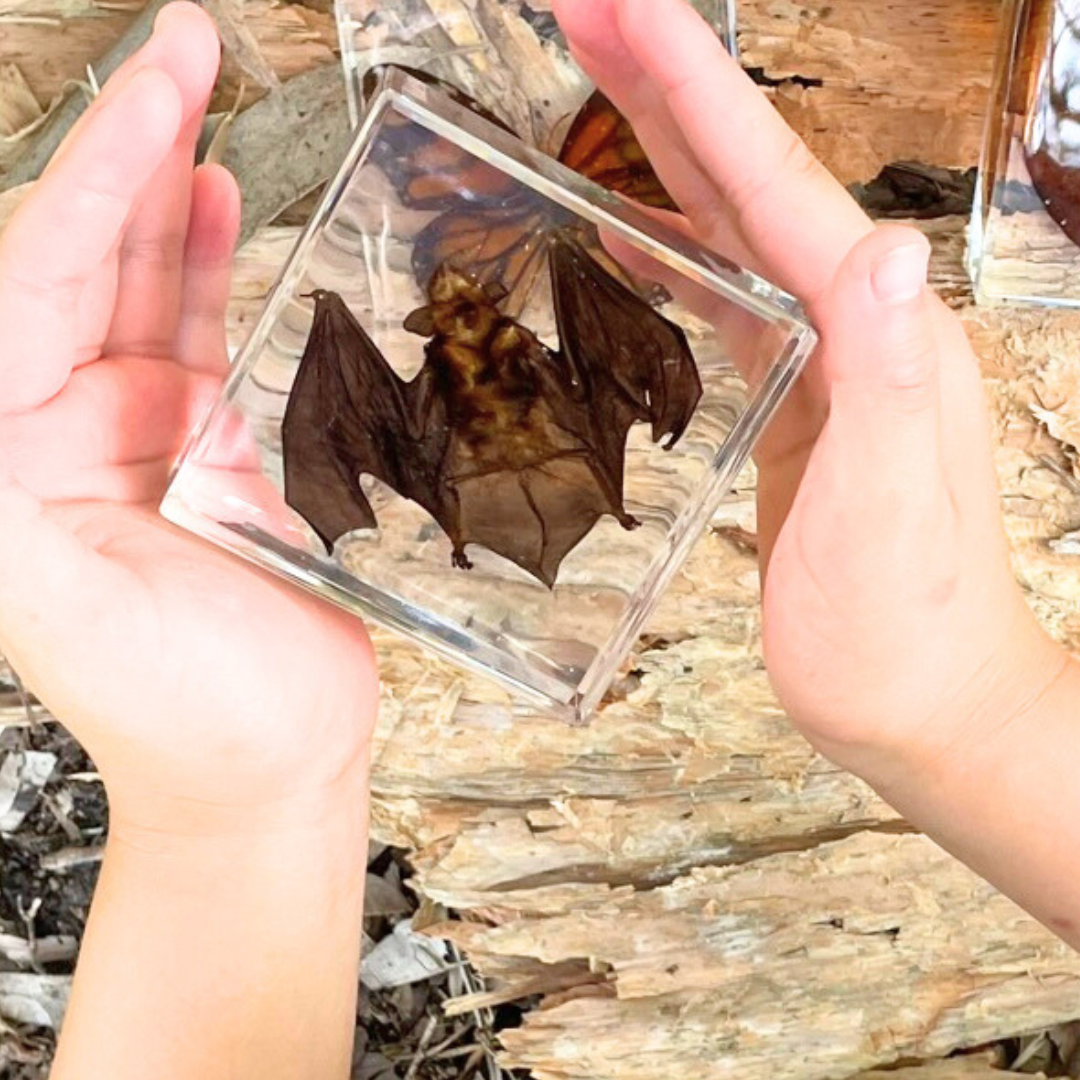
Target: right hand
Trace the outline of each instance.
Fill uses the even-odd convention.
[[[978,366],[959,320],[925,287],[930,244],[917,230],[874,225],[790,129],[722,47],[710,27],[682,0],[556,0],[554,9],[580,63],[629,119],[665,185],[685,212],[690,230],[703,242],[801,298],[823,339],[808,369],[758,448],[760,544],[764,582],[764,650],[772,680],[789,715],[821,751],[869,779],[887,782],[889,770],[923,763],[991,737],[1068,664],[1066,655],[1038,628],[1015,582],[1000,517],[988,419]]]

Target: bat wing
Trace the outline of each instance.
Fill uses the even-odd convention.
[[[282,426],[285,501],[309,523],[330,552],[336,539],[355,529],[376,527],[375,515],[358,482],[361,474],[370,474],[432,511],[440,449],[432,443],[445,438],[445,425],[427,424],[438,401],[431,392],[430,373],[426,371],[410,384],[401,380],[337,294],[321,290],[315,293],[316,307],[313,323],[286,408]]]
[[[572,237],[558,233],[551,241],[551,271],[561,355],[580,394],[587,403],[590,420],[589,442],[596,448],[600,466],[621,508],[626,433],[634,421],[650,422],[654,442],[667,438],[664,448],[669,449],[681,437],[701,398],[702,386],[694,357],[683,330],[658,312],[608,272]]]

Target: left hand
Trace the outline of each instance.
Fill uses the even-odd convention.
[[[161,10],[152,39],[110,79],[7,228],[0,244],[0,646],[38,695],[87,747],[110,790],[114,827],[127,822],[159,830],[216,828],[215,808],[257,812],[348,780],[351,806],[360,796],[378,696],[371,645],[359,620],[287,586],[165,523],[156,513],[172,460],[198,417],[219,391],[227,367],[224,321],[239,214],[237,185],[221,167],[193,168],[195,144],[218,68],[219,48],[213,23],[194,3],[173,3]]]

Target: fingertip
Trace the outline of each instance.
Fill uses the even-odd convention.
[[[181,91],[169,74],[157,68],[149,67],[138,70],[125,85],[118,96],[110,105],[110,112],[118,111],[121,107],[131,110],[130,130],[168,146],[172,146],[184,117],[184,103]]]
[[[892,415],[899,411],[932,414],[937,406],[939,356],[926,279],[930,244],[918,230],[906,226],[880,225],[851,249],[820,309],[820,322],[828,348],[828,369],[835,386],[854,388],[860,393],[870,393],[878,403],[888,402]]]
[[[213,19],[197,4],[188,0],[174,0],[162,8],[155,21],[154,34],[146,48],[144,61],[168,73],[180,88],[184,101],[186,118],[204,105],[212,90],[220,67],[221,51],[220,39]]]
[[[231,259],[239,232],[241,212],[241,198],[238,184],[230,171],[220,164],[208,163],[199,166],[194,173],[187,247],[185,261],[190,265],[218,265]]]
[[[618,33],[643,68],[666,85],[672,85],[673,78],[685,78],[703,64],[733,62],[719,38],[700,13],[683,0],[613,0],[615,7],[615,23]],[[673,64],[671,52],[677,49],[681,63]],[[666,47],[658,49],[656,44],[662,41]]]
[[[183,27],[186,34],[199,35],[199,39],[204,45],[212,39],[215,49],[221,50],[215,24],[212,18],[200,5],[192,0],[172,0],[161,8],[154,20],[154,33],[172,32],[173,27]]]
[[[631,72],[637,67],[623,41],[619,29],[615,0],[592,0],[588,3],[582,3],[578,0],[556,0],[552,7],[560,26],[565,34],[574,57],[594,80],[610,93],[609,79]]]
[[[573,47],[589,53],[602,52],[617,30],[614,0],[592,0],[588,3],[582,3],[578,0],[553,0],[552,9],[561,28]]]

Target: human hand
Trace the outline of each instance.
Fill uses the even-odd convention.
[[[683,0],[555,0],[555,11],[578,60],[628,118],[699,240],[800,297],[823,338],[817,354],[757,450],[765,657],[773,683],[791,717],[818,748],[854,771],[887,786],[892,770],[919,766],[991,738],[1059,675],[1068,658],[1038,629],[1011,574],[997,496],[988,420],[978,367],[959,320],[925,287],[929,244],[915,229],[873,224],[790,130]]]
[[[195,144],[218,68],[219,48],[212,21],[192,3],[164,7],[151,41],[116,73],[69,137],[0,240],[0,646],[38,695],[87,747],[109,788],[114,823],[164,829],[214,829],[216,809],[254,812],[317,793],[362,770],[376,707],[377,682],[370,644],[358,620],[263,575],[165,523],[156,512],[172,460],[202,409],[215,397],[227,367],[223,323],[240,208],[235,182],[220,166],[193,168]]]

